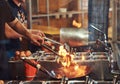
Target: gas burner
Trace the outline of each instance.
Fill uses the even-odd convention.
[[[88,76],[85,76],[84,79],[69,79],[66,77],[61,78],[63,79],[55,80],[36,80],[26,81],[22,80],[24,81],[18,80],[6,81],[5,84],[120,84],[120,80],[117,80],[115,75],[113,79],[114,80],[108,80],[110,81],[104,80],[96,80],[92,79]]]
[[[7,84],[120,84],[120,81],[118,81],[115,83],[114,81],[110,81],[98,80],[100,81],[92,80],[92,79],[88,81],[84,80],[68,80],[66,83],[64,80],[64,82],[60,80],[46,80],[48,81],[44,80],[40,80],[26,81],[18,81],[16,80],[12,81],[8,81],[4,83]]]

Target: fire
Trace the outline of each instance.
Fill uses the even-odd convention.
[[[85,74],[89,72],[88,71],[89,67],[85,65],[81,65],[77,63],[73,60],[74,56],[73,54],[68,53],[64,47],[65,46],[60,46],[59,50],[59,54],[61,57],[57,59],[57,62],[61,64],[62,66],[62,67],[57,69],[56,72],[57,74],[58,72],[57,77],[57,78],[61,78],[65,76],[69,78],[79,77],[87,75]],[[84,54],[83,56],[82,54],[82,59],[80,60],[85,60]]]
[[[63,56],[67,56],[69,53],[68,54],[65,48],[64,50],[64,46],[60,46],[59,49],[59,55]]]
[[[60,46],[59,49],[59,54],[61,57],[56,61],[59,63],[60,63],[65,67],[69,67],[71,65],[73,58],[74,55],[68,53],[64,47],[65,46]]]
[[[79,28],[83,25],[80,23],[79,23],[75,20],[73,20],[72,25],[78,28]]]
[[[79,67],[79,65],[76,65],[74,68],[74,70],[77,70]]]
[[[82,66],[81,64],[81,66],[76,64],[74,65],[72,65],[68,67],[62,67],[56,70],[57,76],[58,79],[64,77],[64,76],[70,78],[82,77],[86,75],[87,73],[88,75],[88,70],[90,69],[86,66]]]
[[[85,60],[85,56],[84,57],[83,53],[81,57],[83,58],[80,60]]]

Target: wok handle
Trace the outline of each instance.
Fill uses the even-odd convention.
[[[31,60],[26,59],[22,59],[22,60],[32,66],[46,74],[51,76],[49,72],[49,71],[39,64],[35,63],[37,64],[31,62]]]
[[[31,61],[31,60],[26,59],[22,59],[22,62],[23,60],[26,64],[27,63],[32,66],[36,68],[38,68],[37,64],[36,64],[32,62]]]

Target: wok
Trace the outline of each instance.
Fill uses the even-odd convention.
[[[74,70],[73,67],[75,66],[72,65],[68,68],[67,66],[66,68],[62,66],[62,65],[58,63],[54,60],[41,60],[38,65],[31,63],[30,60],[25,60],[25,59],[22,61],[26,62],[31,65],[38,69],[40,71],[41,71],[48,76],[50,76],[50,78],[55,79],[63,79],[61,78],[65,77],[69,79],[71,79],[83,77],[89,74],[92,70],[94,65],[94,61],[87,60],[85,61],[76,61],[76,62],[78,65],[79,69],[78,70]],[[85,72],[84,74],[79,73],[81,74],[77,73],[83,70],[84,67],[85,69],[84,68]],[[70,71],[72,72],[69,72]]]
[[[92,71],[92,67],[90,67],[94,64],[90,65],[89,62],[91,61],[85,60],[83,61],[78,58],[76,60],[75,59],[73,63],[70,63],[72,64],[68,67],[66,67],[60,66],[62,65],[56,62],[56,58],[52,60],[50,59],[51,58],[47,59],[47,61],[41,60],[40,63],[41,65],[43,61],[43,64],[46,64],[42,66],[45,66],[51,64],[50,62],[54,62],[54,64],[57,64],[52,66],[58,66],[56,67],[52,67],[51,69],[54,74],[54,76],[58,79],[60,79],[64,77],[70,78],[69,79],[78,77],[82,77],[88,74]],[[43,47],[49,50],[53,53],[58,56],[57,58],[61,57],[58,53],[54,51],[45,45],[42,45]],[[85,57],[90,57],[86,55]],[[74,68],[77,67],[76,69]]]
[[[56,77],[55,78],[51,77],[49,77],[48,73],[47,75],[43,73],[39,72],[37,75],[38,79],[46,79],[44,78],[49,79],[62,79],[63,77],[64,76],[65,76],[69,79],[84,79],[86,75],[87,76],[91,76],[89,77],[97,80],[111,80],[113,78],[111,73],[110,72],[109,61],[107,59],[103,59],[87,60],[82,61],[80,60],[75,60],[78,65],[84,67],[82,66],[87,66],[86,71],[87,72],[83,75],[79,74],[77,76],[75,71],[71,71],[71,74],[64,71],[62,67],[63,67],[62,65],[53,60],[46,59],[48,60],[41,60],[40,63],[41,66],[44,66],[45,69],[49,71],[49,72],[54,71],[54,72],[56,75]]]

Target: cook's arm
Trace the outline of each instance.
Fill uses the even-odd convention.
[[[8,39],[13,38],[11,39],[16,39],[22,37],[22,35],[13,30],[6,22],[5,24],[5,34]]]
[[[43,45],[44,39],[43,38],[37,35],[31,33],[17,18],[11,22],[8,23],[10,27],[14,29],[15,31],[29,39],[36,45],[40,45],[41,42]]]

